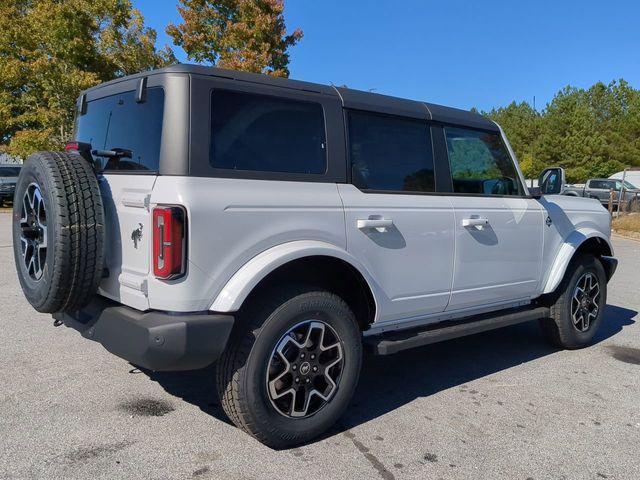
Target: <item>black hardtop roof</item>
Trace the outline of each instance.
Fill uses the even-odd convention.
[[[94,91],[108,85],[113,85],[119,82],[148,76],[175,73],[209,76],[284,88],[311,92],[340,97],[345,108],[377,111],[385,113],[431,120],[442,123],[462,125],[487,130],[497,131],[498,127],[494,122],[479,114],[464,110],[425,102],[406,99],[370,92],[361,91],[344,87],[339,87],[265,75],[206,66],[186,64],[177,64],[159,69],[122,77],[102,84],[87,90]]]

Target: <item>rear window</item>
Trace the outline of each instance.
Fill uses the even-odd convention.
[[[0,167],[0,177],[15,177],[19,176],[20,171],[20,167]]]
[[[321,105],[317,103],[291,100],[284,98],[221,90],[216,90],[212,93],[211,108],[211,117],[212,139],[210,147],[210,165],[215,168],[233,170],[311,174],[325,174],[327,167],[326,141],[324,113]]]
[[[352,181],[359,189],[367,190],[405,191],[418,192],[433,192],[435,188],[434,171],[434,164],[429,126],[425,121],[352,111],[348,115],[349,143],[349,152],[352,169]]]
[[[78,117],[76,128],[76,140],[91,145],[93,159],[99,171],[129,170],[158,172],[164,105],[164,92],[162,88],[155,87],[147,90],[146,102],[136,103],[134,90],[88,102],[85,114]],[[121,156],[110,156],[107,151],[117,151]]]

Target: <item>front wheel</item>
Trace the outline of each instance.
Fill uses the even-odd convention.
[[[217,387],[223,408],[233,423],[270,447],[285,448],[306,442],[321,434],[337,421],[347,407],[358,381],[362,357],[361,334],[353,313],[341,298],[332,293],[311,288],[285,287],[263,297],[240,315],[238,327],[217,366]]]
[[[599,259],[592,255],[582,255],[571,261],[557,295],[551,306],[551,318],[542,320],[541,325],[543,332],[552,343],[562,348],[571,349],[581,348],[590,344],[602,322],[606,303],[607,287],[605,271]]]

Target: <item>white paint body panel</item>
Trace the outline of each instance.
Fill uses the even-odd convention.
[[[151,199],[153,204],[178,204],[186,207],[188,219],[188,271],[186,277],[173,281],[149,279],[149,306],[154,309],[180,311],[196,311],[209,309],[232,276],[258,255],[276,246],[303,240],[313,240],[345,251],[346,245],[343,208],[335,184],[190,177],[161,176],[156,183]],[[229,308],[236,308],[232,301]]]
[[[544,219],[542,207],[535,199],[507,197],[455,196],[450,197],[454,207],[456,223],[456,247],[453,286],[448,311],[464,308],[521,299],[528,299],[537,296],[542,262],[543,235],[542,228]],[[464,221],[470,219],[482,219],[488,222],[486,226],[463,226]]]
[[[595,200],[552,195],[541,199],[442,195],[365,194],[352,185],[171,176],[105,175],[101,183],[107,214],[107,266],[110,274],[100,285],[100,294],[140,310],[153,309],[181,312],[212,310],[222,312],[236,312],[259,281],[279,266],[301,257],[323,255],[345,260],[362,274],[376,301],[376,318],[370,333],[408,327],[524,304],[557,286],[575,250],[588,238],[597,237],[609,243],[609,213]],[[184,205],[188,219],[188,263],[186,276],[172,281],[156,280],[151,270],[151,210],[157,204]],[[393,220],[391,228],[358,228],[358,220]],[[462,227],[462,219],[486,216],[488,228]],[[136,248],[130,235],[142,224],[143,235]],[[548,215],[553,222],[545,224]]]
[[[151,254],[151,219],[149,201],[157,176],[148,175],[106,174],[100,177],[100,186],[107,220],[105,227],[106,236],[105,265],[110,275],[100,282],[99,294],[142,311],[149,308],[149,301],[147,293]],[[141,229],[142,237],[135,245],[132,239],[132,232],[139,228]]]
[[[351,184],[337,186],[344,204],[347,238],[347,251],[361,262],[381,286],[382,296],[376,299],[378,306],[377,321],[385,321],[444,311],[449,300],[453,271],[454,245],[454,215],[450,197],[430,195],[364,193]],[[385,219],[394,222],[391,228],[358,228],[358,220]]]
[[[549,293],[555,290],[563,277],[569,262],[577,249],[586,239],[597,237],[606,242],[613,255],[613,248],[610,241],[610,216],[608,212],[597,199],[593,199],[560,195],[550,195],[541,198],[539,201],[546,213],[552,221],[551,227],[544,227],[543,271],[540,280],[539,289],[540,293]]]

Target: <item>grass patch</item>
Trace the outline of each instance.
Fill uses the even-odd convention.
[[[640,214],[635,213],[633,214],[623,215],[617,218],[614,218],[612,224],[612,228],[617,231],[626,231],[640,233]]]

